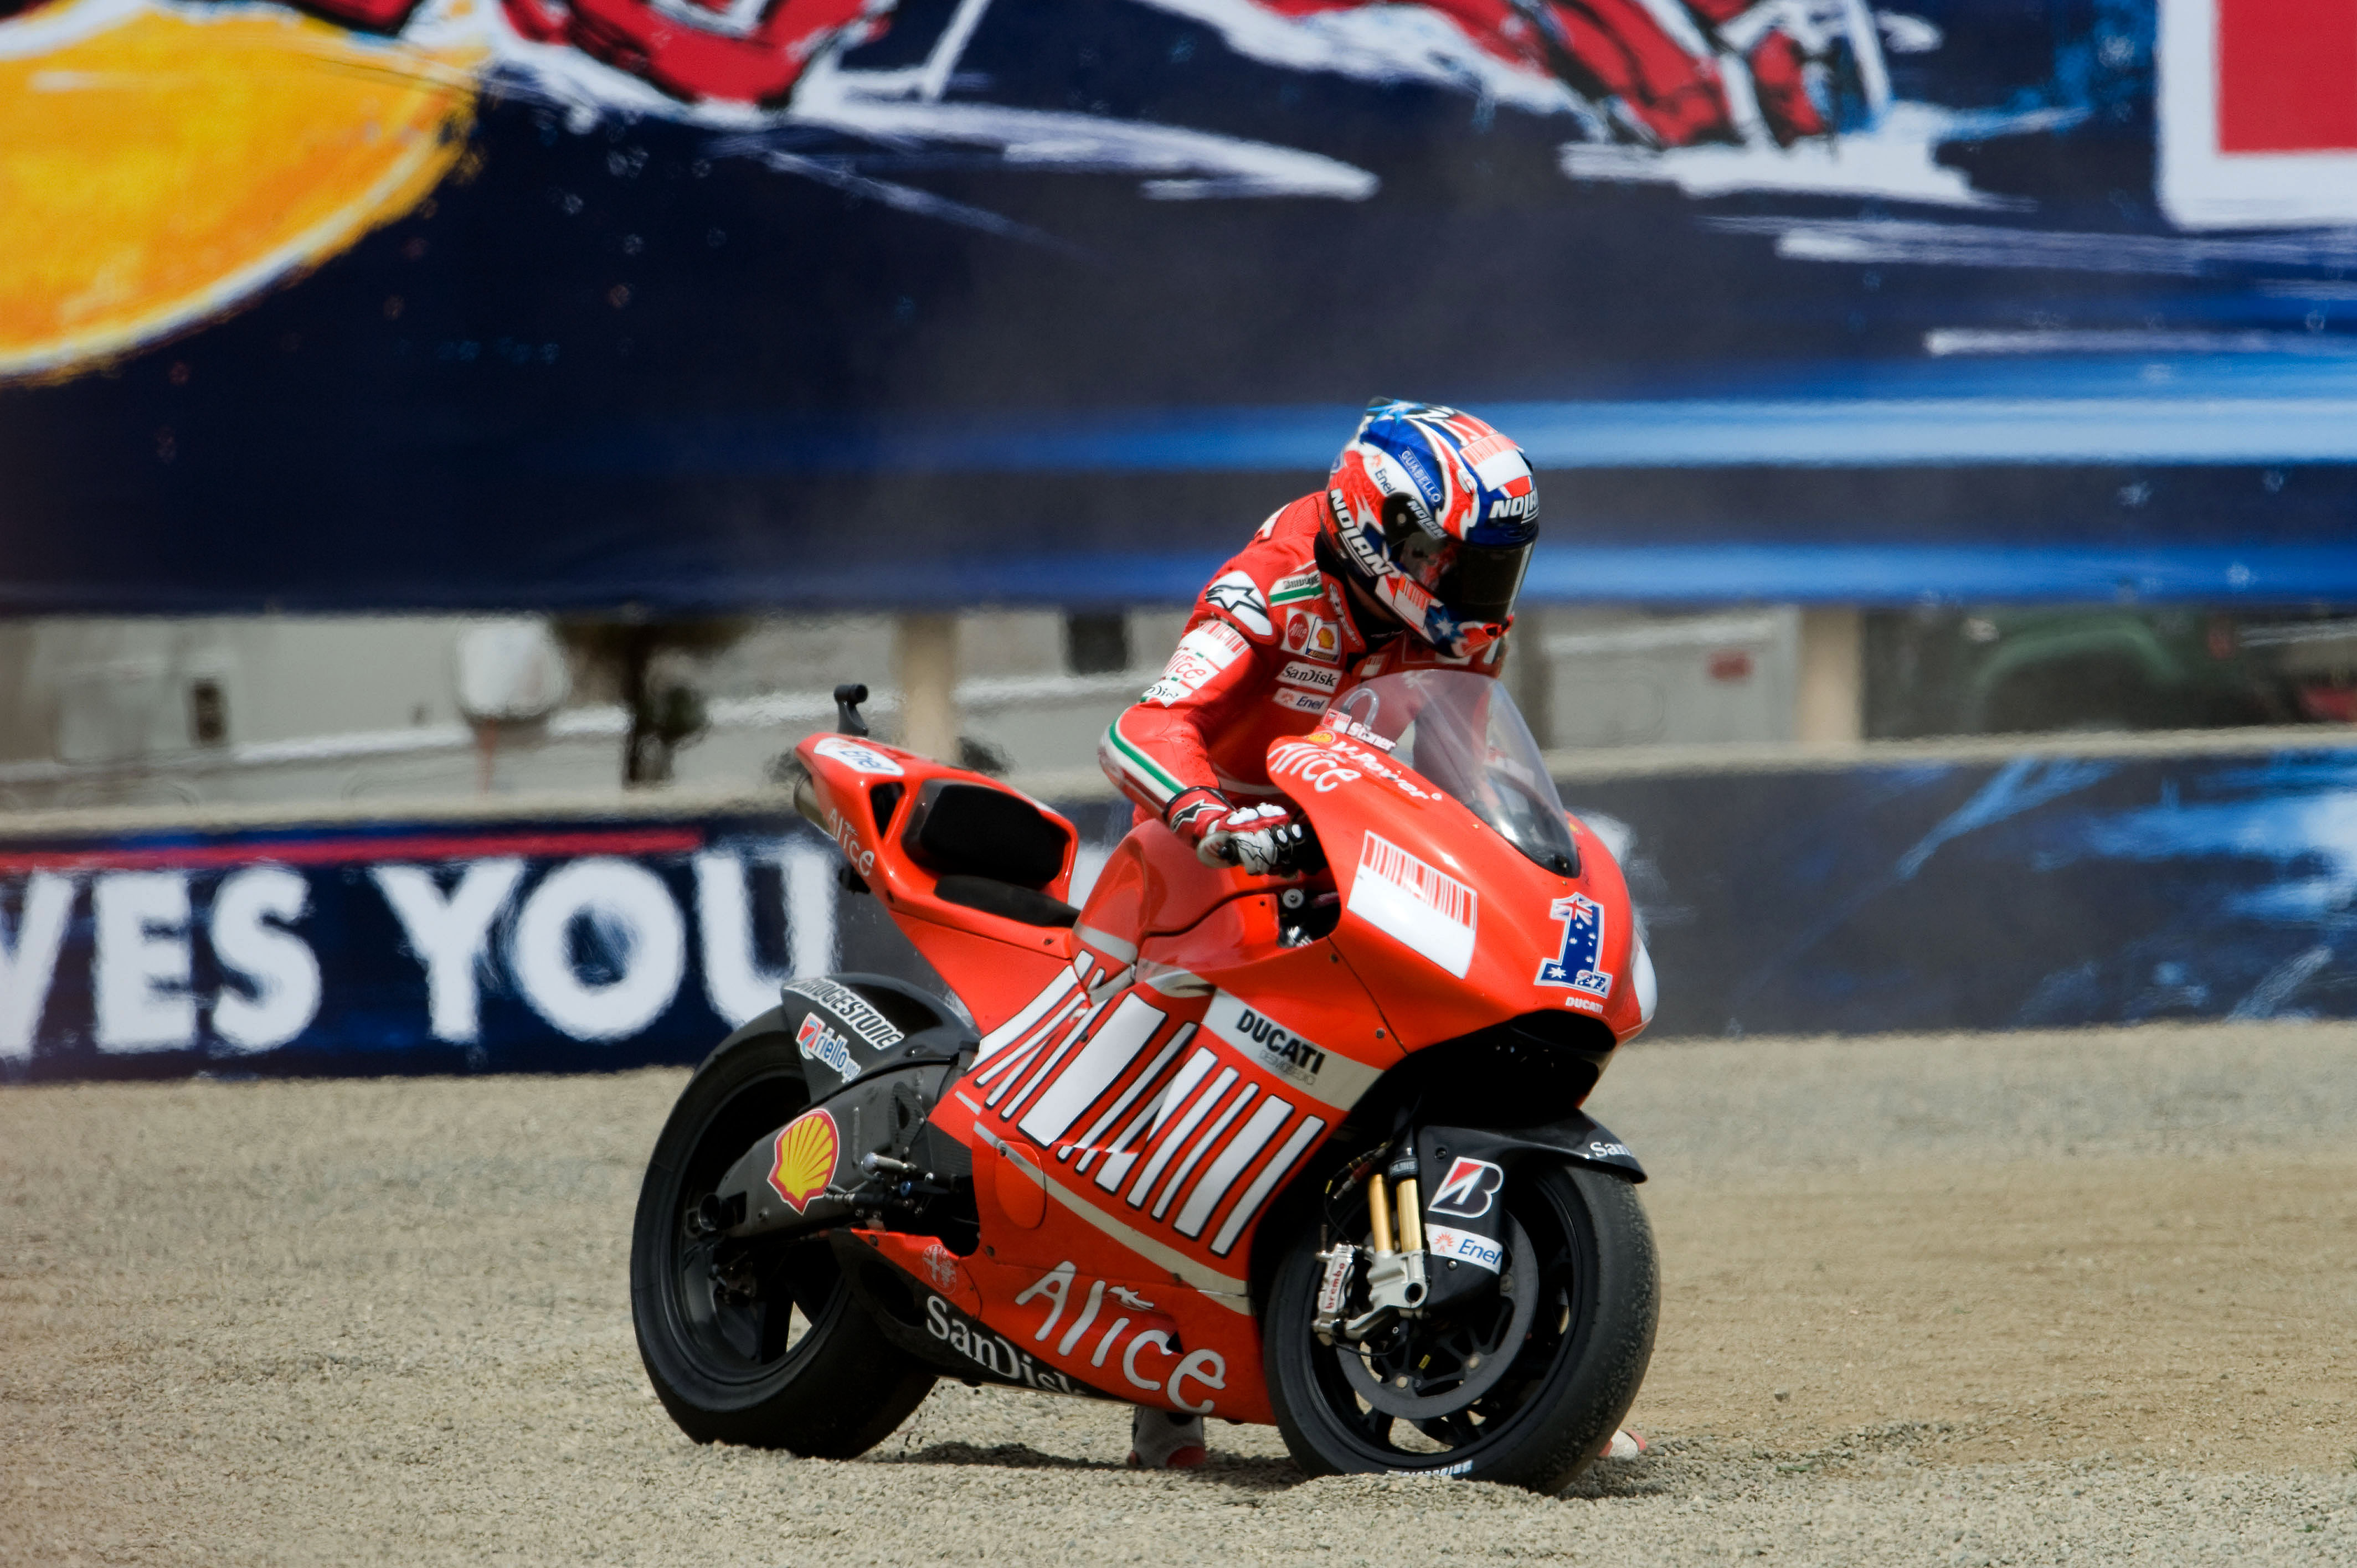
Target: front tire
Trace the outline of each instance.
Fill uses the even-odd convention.
[[[1500,1292],[1396,1326],[1398,1337],[1363,1349],[1320,1344],[1312,1328],[1328,1230],[1323,1215],[1308,1214],[1273,1278],[1264,1334],[1265,1369],[1277,1423],[1295,1461],[1309,1473],[1440,1473],[1558,1492],[1605,1448],[1631,1404],[1649,1364],[1658,1316],[1658,1262],[1651,1230],[1631,1183],[1584,1168],[1525,1164],[1504,1192],[1510,1243]],[[1366,1245],[1364,1199],[1341,1224],[1344,1240]],[[1501,1375],[1495,1358],[1512,1358]]]
[[[849,1458],[888,1436],[923,1401],[934,1374],[888,1342],[853,1297],[824,1239],[735,1240],[696,1233],[695,1207],[752,1142],[787,1122],[809,1099],[799,1049],[770,1015],[732,1036],[696,1070],[667,1120],[644,1178],[635,1219],[631,1257],[632,1311],[640,1352],[656,1394],[679,1426],[694,1440],[785,1448],[808,1456]]]

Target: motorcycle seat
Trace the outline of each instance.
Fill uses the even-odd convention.
[[[899,839],[910,860],[936,875],[936,895],[944,900],[1036,927],[1070,928],[1079,911],[1044,891],[1063,871],[1073,836],[1071,827],[1013,791],[953,779],[935,778],[924,782],[909,810]]]
[[[939,877],[934,892],[943,900],[1037,927],[1070,929],[1077,920],[1079,909],[1043,892],[992,878],[952,874]]]

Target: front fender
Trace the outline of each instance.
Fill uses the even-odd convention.
[[[1437,1229],[1500,1243],[1505,1239],[1503,1208],[1498,1200],[1511,1174],[1519,1166],[1539,1160],[1584,1165],[1633,1183],[1645,1180],[1645,1173],[1632,1154],[1606,1129],[1582,1112],[1558,1122],[1509,1132],[1460,1126],[1425,1126],[1415,1136],[1422,1213],[1427,1234]]]
[[[1648,1179],[1640,1163],[1626,1145],[1586,1112],[1577,1112],[1556,1122],[1503,1131],[1467,1127],[1428,1126],[1420,1131],[1415,1141],[1426,1205],[1429,1208],[1441,1199],[1443,1186],[1464,1160],[1494,1165],[1506,1171],[1533,1158],[1547,1158],[1590,1166],[1637,1184]]]
[[[1499,1199],[1512,1171],[1538,1161],[1582,1165],[1631,1183],[1643,1182],[1646,1174],[1626,1146],[1583,1112],[1555,1122],[1507,1132],[1460,1126],[1426,1126],[1415,1139],[1426,1247],[1437,1261],[1429,1305],[1480,1291],[1494,1279],[1509,1235],[1504,1207]],[[1479,1268],[1458,1269],[1458,1260],[1483,1261]]]

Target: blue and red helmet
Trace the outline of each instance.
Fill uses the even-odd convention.
[[[1330,472],[1327,532],[1343,564],[1378,601],[1424,640],[1452,659],[1477,653],[1504,636],[1537,532],[1537,499],[1532,471],[1520,447],[1483,421],[1450,408],[1399,400],[1375,400]]]

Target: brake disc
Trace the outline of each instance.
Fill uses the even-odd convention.
[[[1399,1321],[1386,1343],[1362,1348],[1338,1343],[1333,1351],[1351,1387],[1378,1411],[1415,1421],[1448,1415],[1469,1406],[1495,1386],[1509,1370],[1535,1316],[1540,1291],[1528,1236],[1509,1214],[1498,1296],[1463,1305],[1486,1308],[1486,1326],[1477,1328],[1458,1320],[1458,1307],[1447,1316]],[[1510,1312],[1497,1311],[1500,1297],[1512,1304]]]

